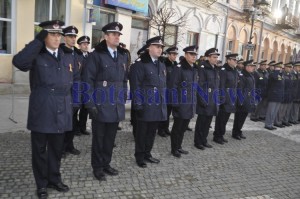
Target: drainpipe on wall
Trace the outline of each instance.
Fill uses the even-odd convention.
[[[264,25],[264,21],[262,21],[262,23],[260,33],[259,46],[257,58],[257,62],[260,62],[260,57],[261,59],[260,53],[262,44],[262,40],[263,34],[262,36]]]
[[[225,19],[225,30],[224,37],[225,35],[224,39],[223,46],[222,52],[223,50],[222,60],[222,64],[226,63],[225,62],[226,48],[227,31],[228,27],[227,28],[228,24],[228,19],[229,15],[228,17],[229,11],[229,6],[227,3],[227,17]]]
[[[86,10],[87,4],[87,0],[84,0],[84,9],[83,24],[83,35],[85,35],[86,31],[86,14],[87,16]]]

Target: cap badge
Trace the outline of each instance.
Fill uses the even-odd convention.
[[[119,27],[117,26],[116,25],[115,30],[120,31]]]
[[[54,24],[53,27],[55,29],[59,29],[59,24]]]
[[[162,43],[162,40],[160,38],[159,43]]]
[[[72,29],[72,33],[75,33],[75,29]]]

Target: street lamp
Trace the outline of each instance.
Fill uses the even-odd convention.
[[[254,48],[254,44],[253,46],[252,41],[253,35],[252,37],[253,32],[255,17],[263,14],[260,8],[264,6],[269,6],[269,3],[265,0],[257,1],[259,0],[254,0],[252,7],[249,12],[250,12],[251,16],[251,27],[249,40],[247,46],[246,44],[247,54],[247,58],[245,59],[249,60],[250,53]]]

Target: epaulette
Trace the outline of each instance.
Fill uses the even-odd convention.
[[[181,67],[181,65],[179,64],[177,64],[177,67]]]
[[[136,63],[137,62],[141,61],[141,58],[137,58],[139,59],[136,59]]]
[[[241,74],[240,72],[239,76],[243,76],[242,72]]]
[[[204,68],[204,65],[199,66],[202,68]]]
[[[221,70],[225,70],[224,66],[223,68],[222,66]]]

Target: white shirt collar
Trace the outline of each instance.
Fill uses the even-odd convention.
[[[156,61],[159,59],[156,59],[151,56],[150,56],[152,60],[153,64],[155,60]]]
[[[52,56],[54,51],[55,53],[57,58],[58,53],[58,49],[54,50],[55,51],[52,50],[47,47],[46,48]]]
[[[118,51],[116,50],[118,49],[114,50],[108,46],[107,47],[107,48],[110,53],[112,57],[114,57],[114,53],[112,52],[116,51]]]

